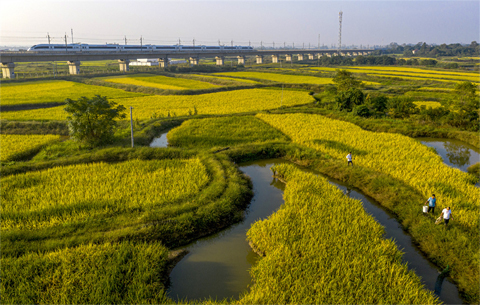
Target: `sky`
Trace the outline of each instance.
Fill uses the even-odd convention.
[[[276,46],[315,47],[319,44],[330,47],[338,45],[339,31],[339,12],[342,11],[342,46],[366,46],[381,45],[425,42],[432,44],[469,43],[480,40],[480,5],[478,0],[464,1],[409,0],[397,1],[324,1],[320,0],[302,1],[289,1],[267,0],[247,1],[229,0],[217,1],[183,0],[177,1],[101,0],[1,0],[2,16],[0,20],[0,46],[29,46],[41,43],[48,43],[47,34],[51,36],[51,43],[65,43],[66,34],[68,43],[72,42],[72,28],[74,42],[89,43],[119,43],[138,44],[143,37],[143,44],[187,44],[206,45],[230,44],[272,47]]]

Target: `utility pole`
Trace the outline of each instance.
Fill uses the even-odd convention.
[[[320,49],[320,34],[318,34],[318,49]]]
[[[66,51],[68,51],[67,44],[67,37],[66,32],[64,37],[65,41],[65,45]]]
[[[193,47],[195,50],[195,38],[193,38]]]
[[[73,30],[71,27],[71,33],[72,45],[74,42],[73,34]]]
[[[134,145],[133,129],[133,120],[132,111],[133,107],[131,105],[130,107],[130,111],[131,127],[131,146],[133,149]]]
[[[140,39],[141,47],[141,52],[143,49],[143,38],[141,35]]]
[[[127,45],[127,41],[126,34],[124,37],[125,45]]]
[[[50,36],[48,32],[47,31],[47,36],[46,36],[48,40],[48,44],[50,45]]]
[[[261,41],[261,49],[263,49],[263,41]]]

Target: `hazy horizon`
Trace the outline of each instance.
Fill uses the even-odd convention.
[[[192,44],[194,38],[196,44],[215,45],[219,43],[224,44],[247,45],[272,47],[295,44],[295,47],[324,45],[329,47],[338,45],[339,11],[343,11],[342,32],[342,46],[356,45],[360,46],[387,45],[393,42],[400,44],[415,44],[422,41],[431,44],[471,43],[480,39],[479,1],[288,1],[140,1],[86,0],[82,1],[66,0],[62,1],[50,0],[4,0],[1,5],[4,13],[0,22],[0,46],[29,46],[41,43],[48,43],[47,32],[51,37],[51,43],[64,43],[66,34],[68,43],[72,42],[71,28],[74,42],[91,43],[123,43],[126,36],[128,44],[140,44],[140,37],[143,37],[143,44],[177,44]]]

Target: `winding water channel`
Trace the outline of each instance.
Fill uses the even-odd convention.
[[[271,165],[287,162],[281,159],[273,159],[241,164],[240,169],[252,179],[254,196],[243,221],[221,232],[199,240],[185,247],[189,252],[175,267],[170,274],[169,296],[178,301],[189,299],[201,299],[211,297],[218,300],[231,297],[238,298],[241,293],[246,291],[251,283],[249,270],[259,258],[250,248],[246,240],[246,233],[254,221],[266,218],[277,210],[283,202],[283,194],[284,184],[272,178]],[[403,260],[421,279],[427,289],[434,291],[437,287],[437,293],[444,304],[462,304],[457,288],[448,279],[444,280],[439,292],[438,287],[440,270],[426,259],[413,243],[411,238],[392,215],[372,199],[365,195],[359,189],[348,187],[339,181],[326,177],[330,183],[334,184],[348,196],[360,200],[366,211],[376,219],[385,229],[385,237],[395,240],[398,247],[404,252]]]

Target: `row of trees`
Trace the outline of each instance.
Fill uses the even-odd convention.
[[[408,45],[404,44],[400,45],[394,42],[389,45],[385,50],[378,51],[379,55],[381,52],[389,54],[402,54],[405,56],[427,56],[431,57],[444,56],[478,56],[480,53],[480,45],[476,41],[472,41],[469,45],[464,45],[457,43],[452,44],[430,45],[424,42],[420,42],[414,45]]]
[[[432,122],[439,124],[445,124],[465,130],[478,131],[480,122],[479,117],[480,111],[478,97],[476,94],[476,86],[469,82],[465,82],[457,84],[454,91],[455,98],[449,101],[445,101],[441,107],[435,108],[417,107],[413,102],[412,98],[405,96],[395,96],[391,97],[381,94],[365,94],[361,89],[362,85],[361,82],[354,78],[352,73],[345,70],[337,70],[337,73],[333,81],[335,85],[331,85],[327,86],[324,92],[314,96],[320,106],[346,112],[350,112],[354,115],[368,118],[369,117],[379,118],[386,117],[401,119],[405,119],[409,118]]]
[[[438,63],[438,61],[434,59],[400,58],[396,58],[392,56],[384,55],[376,56],[378,55],[370,55],[368,56],[358,56],[354,58],[349,57],[337,56],[332,57],[322,56],[318,61],[319,64],[323,66],[329,66],[340,65],[349,66],[362,65],[373,66],[377,65],[386,66],[392,66],[396,65],[403,66],[434,66],[452,69],[453,68],[458,68],[458,63]]]

